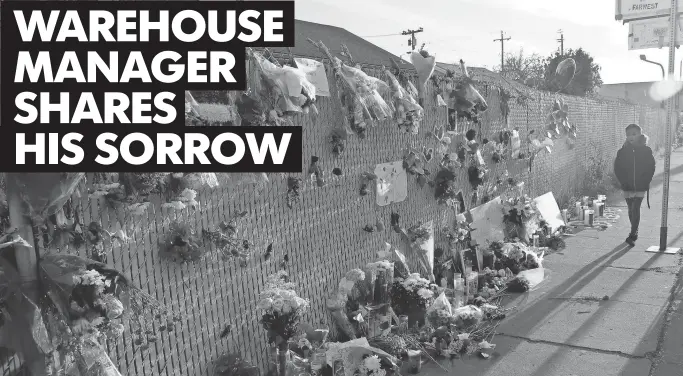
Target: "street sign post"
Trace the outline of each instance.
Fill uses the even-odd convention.
[[[671,1],[669,0],[615,0],[616,5],[615,14],[615,19],[619,21],[628,22],[643,19],[670,16],[672,9],[676,9],[676,13],[683,13],[683,3],[679,4],[672,8]]]
[[[676,108],[675,104],[677,96],[674,95],[667,99],[667,117],[664,146],[665,150],[664,181],[663,183],[662,212],[660,232],[660,242],[659,247],[653,246],[647,249],[648,252],[670,253],[678,253],[681,248],[671,248],[667,247],[668,228],[668,209],[670,178],[671,150],[671,133],[674,125]],[[677,16],[678,0],[670,0],[670,9],[669,44],[669,54],[668,65],[669,79],[673,79],[675,72],[675,35],[677,28],[678,14]]]
[[[668,17],[629,22],[629,39],[628,46],[629,50],[636,50],[667,47],[669,44],[669,33],[670,21]],[[683,23],[679,17],[676,35],[676,45],[678,46],[683,38]]]

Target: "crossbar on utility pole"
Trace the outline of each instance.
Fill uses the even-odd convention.
[[[419,33],[424,31],[422,27],[418,28],[420,29],[414,30],[410,30],[404,31],[403,30],[402,35],[409,35],[412,37],[411,38],[409,42],[413,52],[415,49],[415,47],[417,43],[417,39],[416,39],[414,34]]]
[[[502,30],[500,39],[494,39],[494,42],[500,42],[501,44],[501,74],[504,73],[504,41],[508,41],[512,38],[510,37],[504,38],[504,33]]]
[[[674,95],[667,99],[667,115],[664,146],[665,150],[664,177],[662,199],[662,212],[660,232],[660,242],[659,247],[654,246],[647,249],[648,252],[670,253],[678,253],[681,248],[671,248],[667,247],[668,235],[668,211],[670,182],[671,148],[671,133],[675,116],[674,112],[676,108],[675,103],[677,96]],[[675,72],[675,53],[678,16],[678,0],[671,0],[670,22],[669,29],[669,54],[668,65],[669,79],[673,79]]]

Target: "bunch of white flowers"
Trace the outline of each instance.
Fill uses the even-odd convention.
[[[260,300],[257,305],[258,309],[271,313],[276,312],[282,314],[288,314],[294,312],[302,312],[309,308],[309,301],[298,296],[293,289],[294,284],[284,282],[285,275],[282,271],[268,278],[267,289],[260,294]]]
[[[381,362],[378,355],[373,355],[365,358],[360,364],[358,369],[361,375],[376,376],[383,376],[387,373],[381,369]]]
[[[196,199],[197,193],[194,189],[186,188],[180,194],[176,199],[176,200],[163,204],[162,207],[169,208],[176,210],[182,210],[189,206],[193,208],[198,208],[200,204]]]
[[[503,246],[502,251],[505,256],[516,261],[518,261],[525,257],[528,252],[526,246],[522,243],[505,243]]]
[[[408,276],[408,278],[404,279],[401,283],[405,289],[411,291],[415,291],[421,289],[427,289],[431,288],[429,280],[421,277],[419,273],[413,273]]]

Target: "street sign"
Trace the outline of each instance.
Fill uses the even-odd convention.
[[[665,17],[670,14],[671,6],[671,0],[615,0],[616,4],[615,15],[615,20],[628,22],[640,19],[658,17]],[[679,13],[683,12],[683,3],[677,5]]]
[[[635,50],[667,47],[669,44],[669,17],[664,18],[657,18],[646,20],[633,21],[629,23],[628,50]],[[676,36],[676,41],[678,45],[683,39],[683,23],[679,17]]]

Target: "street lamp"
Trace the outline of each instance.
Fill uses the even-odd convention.
[[[661,68],[662,74],[662,78],[664,81],[665,77],[665,70],[662,64],[649,60],[648,61],[646,55],[642,54],[641,53],[640,58],[641,60],[658,66]]]

